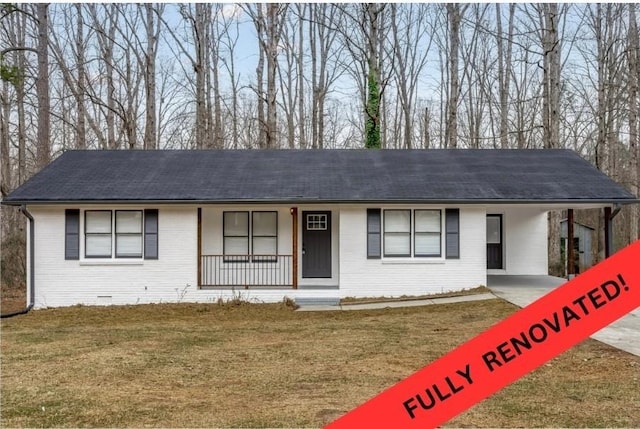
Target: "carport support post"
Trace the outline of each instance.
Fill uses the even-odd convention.
[[[574,243],[574,214],[573,209],[568,209],[567,220],[567,240],[565,248],[566,253],[567,269],[567,274],[569,278],[575,275],[574,257],[575,259],[573,241]]]
[[[613,246],[612,221],[612,208],[608,206],[604,208],[604,235],[605,259],[611,255]]]

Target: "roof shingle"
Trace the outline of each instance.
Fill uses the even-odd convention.
[[[464,202],[468,203],[527,202],[636,202],[633,195],[571,151],[567,150],[230,150],[178,151],[68,151],[5,198],[4,204],[84,202],[413,202]]]

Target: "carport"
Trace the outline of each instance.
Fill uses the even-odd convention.
[[[520,307],[524,307],[567,281],[566,279],[552,276],[516,275],[488,275],[487,280],[487,285],[496,296]],[[591,336],[592,338],[627,352],[640,356],[640,309],[636,309],[630,313]]]

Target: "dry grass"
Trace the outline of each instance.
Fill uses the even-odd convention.
[[[298,313],[283,305],[157,305],[99,308],[79,307],[40,311],[2,321],[2,371],[0,427],[149,427],[319,427],[357,405],[515,311],[515,307],[499,300],[480,302],[361,312]],[[589,340],[480,404],[450,423],[455,426],[640,426],[640,359]]]
[[[10,287],[3,284],[0,291],[0,313],[10,313],[16,311],[23,310],[26,306],[26,292],[24,286],[16,287]]]
[[[341,304],[350,304],[371,303],[395,301],[408,301],[428,299],[472,295],[487,293],[491,293],[490,289],[485,286],[479,286],[474,288],[464,289],[458,291],[421,295],[405,295],[393,298],[389,297],[365,297],[363,298],[347,297],[340,300]]]

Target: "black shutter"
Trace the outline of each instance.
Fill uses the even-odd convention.
[[[65,260],[79,260],[79,254],[80,252],[79,245],[80,209],[65,209]]]
[[[381,259],[381,209],[367,209],[367,259]]]
[[[158,259],[158,209],[146,209],[144,212],[144,259]]]
[[[446,209],[446,259],[460,259],[459,221],[459,209]]]

